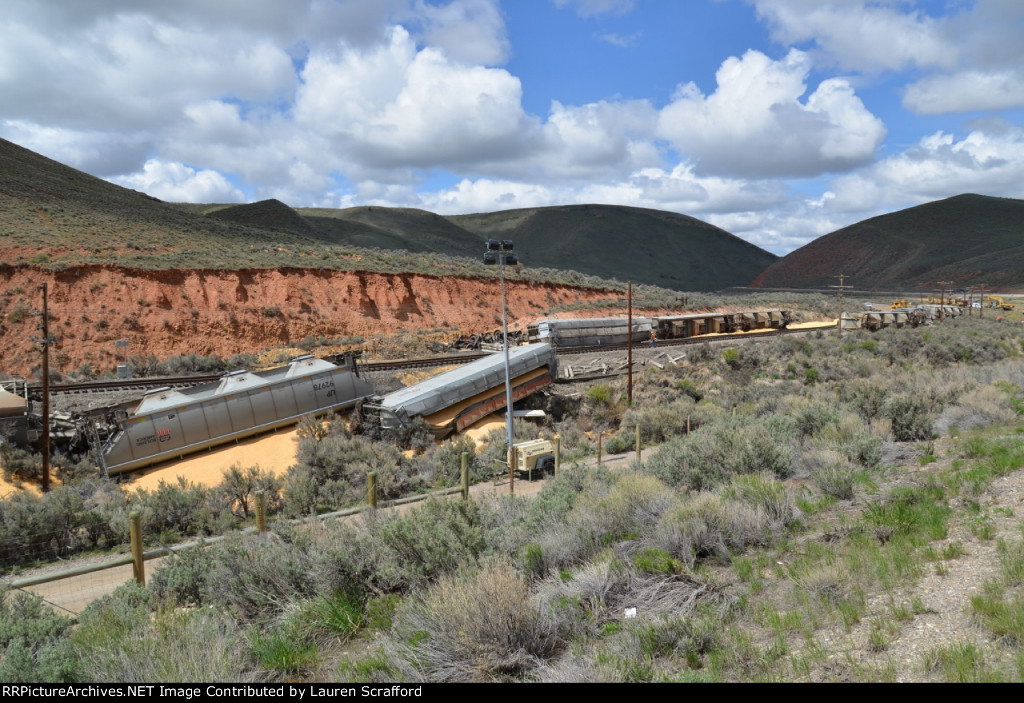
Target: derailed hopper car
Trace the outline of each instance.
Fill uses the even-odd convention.
[[[310,356],[294,359],[287,367],[261,372],[236,371],[223,376],[219,382],[178,391],[165,388],[148,392],[135,408],[119,421],[120,428],[104,445],[101,452],[103,466],[110,475],[141,468],[225,443],[296,423],[304,415],[320,415],[352,406],[360,400],[372,395],[372,387],[351,370]]]
[[[392,393],[364,407],[378,412],[382,428],[394,429],[408,425],[414,417],[423,417],[439,439],[455,431],[462,431],[480,419],[506,406],[504,353],[496,353]],[[557,359],[553,348],[547,344],[531,344],[509,349],[509,375],[512,387],[513,402],[529,395],[552,382],[557,374]]]
[[[624,344],[629,341],[629,323],[627,318],[582,318],[543,320],[528,326],[527,333],[529,342],[545,342],[559,348]],[[645,317],[633,317],[632,322],[632,339],[635,344],[649,340],[652,327],[652,320]]]

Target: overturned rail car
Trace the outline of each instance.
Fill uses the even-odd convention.
[[[0,445],[9,438],[18,443],[23,443],[28,440],[32,423],[29,415],[30,409],[28,398],[27,386],[24,380],[12,380],[0,382]]]
[[[869,311],[862,313],[844,313],[842,321],[843,329],[862,329],[874,332],[887,327],[915,327],[940,318],[940,310],[942,315],[952,317],[963,313],[960,308],[953,306],[921,305],[913,307],[897,308],[886,311]]]
[[[678,339],[708,334],[744,332],[762,329],[784,329],[794,321],[793,313],[785,310],[768,310],[762,311],[719,313],[694,313],[655,317],[653,320],[659,339]]]
[[[527,326],[527,340],[536,343],[547,343],[558,348],[623,344],[630,340],[628,318],[582,318],[543,320]],[[632,341],[641,342],[648,340],[653,328],[651,319],[644,317],[633,317],[632,322]]]
[[[505,353],[495,353],[455,369],[399,390],[364,406],[377,413],[383,428],[394,429],[408,425],[414,416],[424,418],[438,438],[463,430],[484,417],[506,407],[505,370]],[[527,396],[552,383],[557,374],[557,357],[551,345],[541,343],[509,348],[509,377],[511,381],[513,402]]]
[[[237,371],[224,375],[219,382],[183,390],[159,389],[147,393],[134,409],[118,420],[119,428],[101,448],[102,466],[110,475],[141,468],[225,443],[296,423],[302,416],[323,414],[348,407],[373,394],[372,387],[358,376],[354,364],[348,369],[308,355],[294,359],[287,367],[260,372]]]

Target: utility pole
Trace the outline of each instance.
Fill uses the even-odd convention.
[[[983,318],[983,313],[985,305],[985,298],[984,293],[986,285],[982,284],[979,286],[980,290],[980,298],[979,319]]]
[[[952,285],[953,281],[941,281],[937,283],[939,283],[941,287],[940,298],[940,305],[939,318],[940,322],[944,321],[945,292],[946,286],[948,285]]]
[[[40,340],[42,352],[42,421],[41,443],[42,465],[41,490],[47,493],[50,487],[50,400],[49,377],[49,346],[52,341],[49,335],[48,324],[48,295],[47,283],[43,281],[40,285],[42,292],[42,304],[41,323],[42,339]]]
[[[632,286],[630,281],[627,285],[628,324],[627,363],[627,402],[628,406],[632,406],[633,400],[633,373],[632,350],[633,333],[632,302]]]
[[[843,291],[852,287],[844,285],[844,281],[846,277],[843,273],[832,277],[839,279],[839,286],[833,285],[828,287],[837,289],[838,295],[839,310],[838,325],[838,336],[841,338],[843,322]]]

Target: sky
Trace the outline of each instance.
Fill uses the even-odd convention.
[[[275,198],[294,207],[396,206],[420,208],[445,215],[582,203],[615,204],[679,212],[709,222],[781,256],[820,236],[869,217],[964,193],[1024,199],[1024,0],[214,0],[5,0],[0,23],[0,137],[78,169],[167,201],[239,203]]]

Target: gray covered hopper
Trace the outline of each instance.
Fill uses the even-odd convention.
[[[579,318],[569,319],[543,320],[528,326],[528,338],[532,341],[548,342],[557,347],[596,346],[614,344],[626,344],[629,340],[629,324],[626,318]],[[652,328],[652,320],[645,317],[634,317],[632,321],[632,338],[634,342],[642,342],[649,339]]]
[[[500,409],[505,406],[505,378],[504,353],[496,353],[387,395],[372,407],[379,412],[382,426],[391,429],[407,425],[412,417],[424,417],[438,435],[443,435],[455,430],[462,430],[477,420]],[[554,349],[549,344],[530,344],[509,349],[509,375],[512,380],[513,400],[517,400],[552,382],[558,369]]]
[[[324,360],[306,356],[295,359],[286,367],[260,372],[237,371],[225,375],[219,382],[178,391],[167,388],[150,391],[121,423],[121,429],[103,446],[102,459],[107,472],[114,474],[140,468],[224,443],[295,423],[305,415],[318,415],[352,406],[359,400],[372,395],[372,387],[353,372]]]

